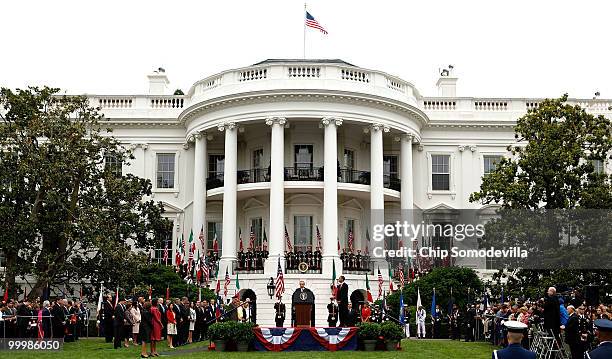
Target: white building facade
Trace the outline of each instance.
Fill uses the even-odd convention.
[[[510,155],[506,147],[514,142],[513,126],[519,117],[538,104],[541,99],[456,97],[456,78],[448,71],[438,81],[439,97],[423,97],[411,83],[380,71],[360,68],[339,60],[268,60],[248,67],[225,71],[196,82],[185,95],[167,95],[168,79],[163,70],[149,75],[150,91],[148,95],[90,96],[92,105],[101,107],[113,130],[113,135],[133,150],[134,161],[122,171],[152,180],[153,199],[164,203],[166,216],[175,224],[166,237],[169,248],[176,250],[177,239],[193,231],[196,238],[203,228],[205,239],[204,247],[195,239],[199,250],[211,252],[215,236],[219,245],[219,275],[223,278],[227,267],[232,279],[229,292],[235,293],[235,274],[239,274],[241,289],[249,288],[257,299],[258,324],[273,325],[273,304],[266,287],[271,277],[276,277],[278,262],[283,264],[286,286],[284,301],[288,303],[301,278],[314,293],[316,298],[316,325],[325,326],[333,267],[338,275],[345,274],[351,292],[365,289],[365,272],[369,273],[374,298],[378,295],[376,276],[379,267],[388,289],[388,262],[372,258],[365,270],[350,270],[342,266],[341,253],[347,250],[350,236],[354,253],[370,253],[375,245],[368,241],[373,221],[389,223],[404,219],[406,211],[416,209],[444,217],[459,209],[474,209],[486,216],[492,209],[469,202],[469,195],[479,189],[483,175],[492,170],[501,157]],[[321,238],[321,262],[307,270],[287,270],[285,258],[287,247],[285,230],[295,251],[314,252]],[[248,269],[240,268],[240,237],[247,253],[251,237],[259,250],[265,245],[269,256],[264,262]],[[579,103],[591,112],[608,114],[612,100],[570,100]],[[474,268],[486,268],[486,263],[476,263]],[[399,243],[388,243],[389,248],[397,247]],[[161,258],[161,249],[154,256]]]

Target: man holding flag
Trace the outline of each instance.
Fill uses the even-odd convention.
[[[425,338],[426,334],[425,332],[425,328],[426,312],[422,305],[420,293],[420,289],[418,287],[417,289],[417,301],[416,305],[417,309],[416,315],[417,333],[417,338]]]

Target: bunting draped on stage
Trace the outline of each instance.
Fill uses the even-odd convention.
[[[259,327],[253,329],[255,334],[256,339],[254,343],[254,349],[261,351],[320,351],[357,350],[357,328],[353,327],[348,328],[263,328]]]

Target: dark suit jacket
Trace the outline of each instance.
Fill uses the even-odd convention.
[[[338,297],[339,299],[342,303],[342,305],[348,305],[348,286],[345,281],[340,285]]]
[[[104,321],[107,322],[112,322],[113,320],[114,310],[113,306],[110,302],[106,301],[104,303],[103,311]]]
[[[569,318],[567,323],[565,327],[565,342],[571,346],[579,343],[580,339],[579,326],[579,320],[578,316],[574,312]]]
[[[560,329],[560,305],[557,295],[553,296],[549,296],[545,299],[544,306],[544,329],[552,329],[554,333],[559,333]]]
[[[114,321],[114,325],[117,326],[122,326],[124,325],[125,315],[125,309],[123,304],[122,306],[119,302],[115,308],[114,317],[115,315]]]

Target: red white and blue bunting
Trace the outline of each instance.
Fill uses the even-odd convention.
[[[256,337],[263,346],[267,349],[271,351],[282,351],[286,349],[293,344],[298,337],[300,333],[300,331],[293,328],[255,328],[254,331]]]
[[[324,351],[353,350],[357,350],[357,328],[266,328],[258,327],[253,329],[256,339],[254,343],[255,350],[272,351]]]
[[[314,338],[329,351],[335,351],[340,349],[346,345],[350,340],[357,332],[357,328],[353,327],[347,327],[343,328],[310,328]]]

